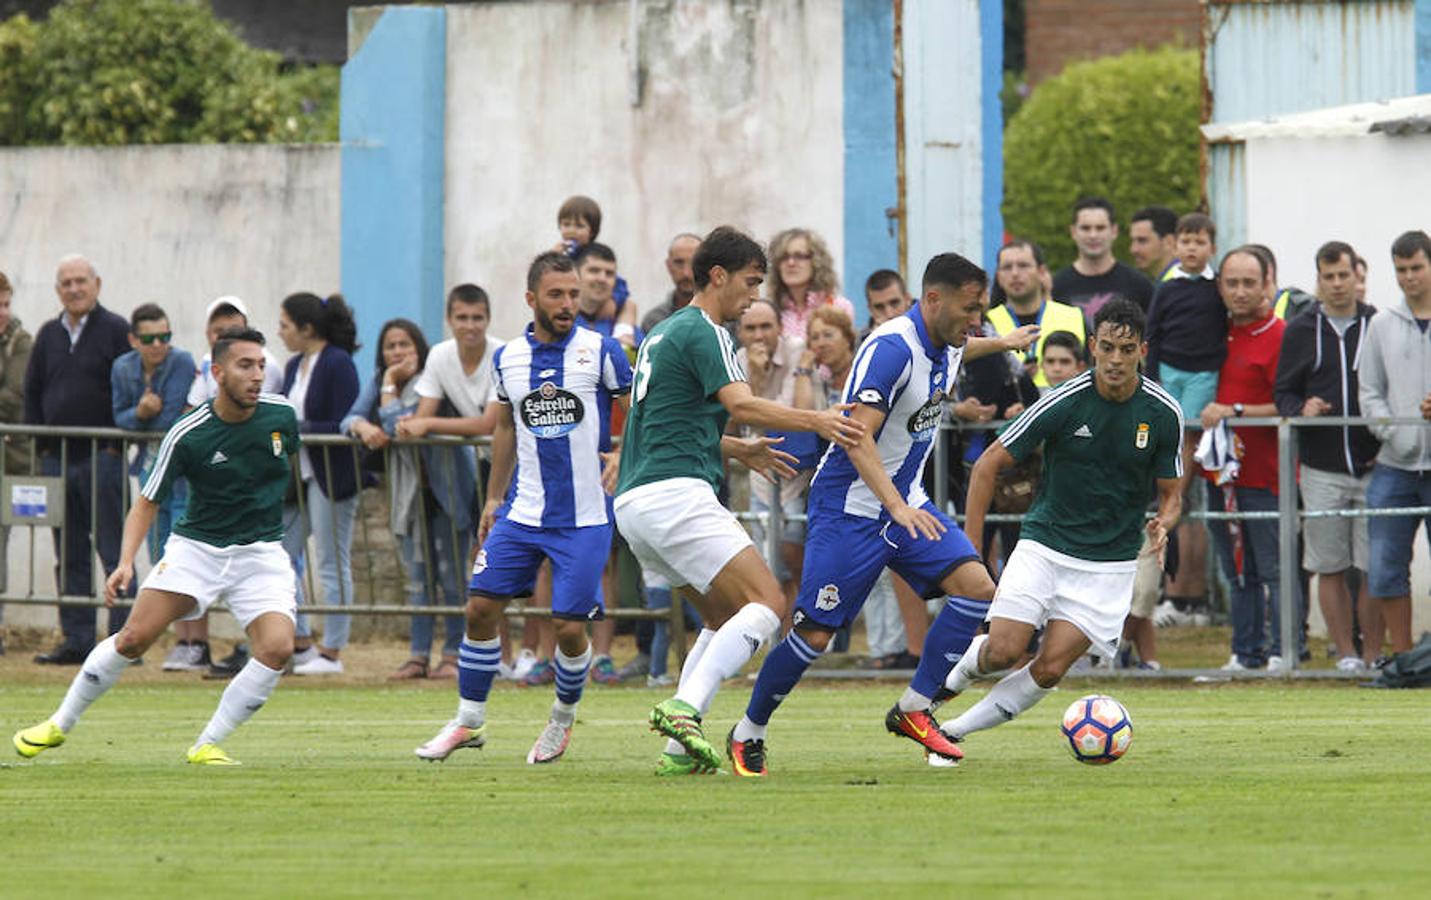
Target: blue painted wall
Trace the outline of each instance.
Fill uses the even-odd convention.
[[[343,68],[340,132],[342,144],[341,279],[343,292],[354,309],[363,348],[358,357],[360,375],[372,372],[379,328],[384,321],[399,316],[417,321],[432,343],[442,338],[444,290],[443,279],[444,238],[443,221],[445,118],[446,14],[443,8],[389,7],[360,48]]]
[[[1431,0],[1416,0],[1415,10],[1416,82],[1417,93],[1431,93]]]
[[[879,268],[899,268],[897,221],[886,217],[886,210],[898,205],[895,117],[895,88],[893,76],[893,5],[887,0],[844,0],[844,81],[843,85],[845,154],[844,169],[844,291],[856,308],[856,328],[862,327],[868,317],[863,285],[869,274]]]
[[[1000,96],[1003,84],[1003,0],[980,0],[981,66],[981,94],[982,98],[981,125],[983,160],[983,244],[985,268],[992,273],[995,265],[998,249],[1002,246],[1003,222],[1001,209],[1003,185],[1003,160],[1002,151],[1003,123]]]

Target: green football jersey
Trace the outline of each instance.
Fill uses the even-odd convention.
[[[1180,410],[1175,400],[1157,384],[1141,377],[1139,386],[1128,400],[1118,403],[1104,399],[1098,392],[1090,370],[1055,388],[1015,419],[999,438],[1016,461],[1043,447],[1042,477],[1036,497],[1022,524],[1021,536],[1064,554],[1087,561],[1123,561],[1136,559],[1142,543],[1145,518],[1154,480],[1177,478],[1182,474],[1182,434]]]
[[[249,420],[235,424],[225,422],[213,411],[211,400],[182,417],[171,427],[160,445],[154,465],[142,488],[143,497],[160,504],[170,493],[176,478],[186,478],[189,486],[188,508],[172,532],[217,547],[281,540],[284,498],[292,475],[290,457],[299,451],[300,441],[295,411],[284,397],[263,394]]]
[[[729,333],[693,304],[678,311],[659,324],[640,344],[634,373],[631,406],[624,429],[618,495],[641,485],[672,478],[699,478],[718,490],[724,473],[720,442],[730,416],[715,395],[724,385],[747,379]]]

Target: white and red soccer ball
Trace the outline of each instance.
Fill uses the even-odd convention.
[[[1105,695],[1094,694],[1082,697],[1069,706],[1062,717],[1061,730],[1075,759],[1082,763],[1101,765],[1115,762],[1125,754],[1131,745],[1133,729],[1127,710],[1117,700]]]

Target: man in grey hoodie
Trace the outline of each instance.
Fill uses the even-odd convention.
[[[1396,239],[1391,249],[1397,281],[1405,299],[1386,308],[1367,324],[1359,391],[1362,414],[1371,417],[1402,418],[1418,417],[1431,421],[1431,260],[1431,238],[1423,231],[1408,231]],[[1394,653],[1411,649],[1410,564],[1418,517],[1372,517],[1369,524],[1370,551],[1369,594],[1380,602]],[[1431,428],[1426,425],[1373,425],[1370,430],[1382,443],[1368,489],[1367,504],[1372,508],[1431,506]],[[1374,647],[1381,643],[1380,633],[1365,635]]]

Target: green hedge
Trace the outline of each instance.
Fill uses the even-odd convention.
[[[1009,233],[1037,241],[1046,249],[1052,269],[1069,263],[1077,253],[1068,232],[1072,205],[1083,195],[1103,195],[1113,202],[1119,218],[1120,236],[1114,252],[1127,260],[1127,217],[1140,206],[1162,203],[1180,213],[1194,209],[1202,201],[1197,157],[1200,93],[1197,52],[1167,47],[1157,51],[1136,50],[1117,56],[1071,65],[1059,75],[1039,85],[1010,121],[1005,134],[1005,191],[1003,211]]]
[[[0,144],[53,144],[86,145],[337,140],[338,68],[318,67],[285,73],[279,55],[248,47],[205,3],[182,0],[65,0],[39,25],[19,15],[0,25],[0,59],[9,74],[0,87]]]

